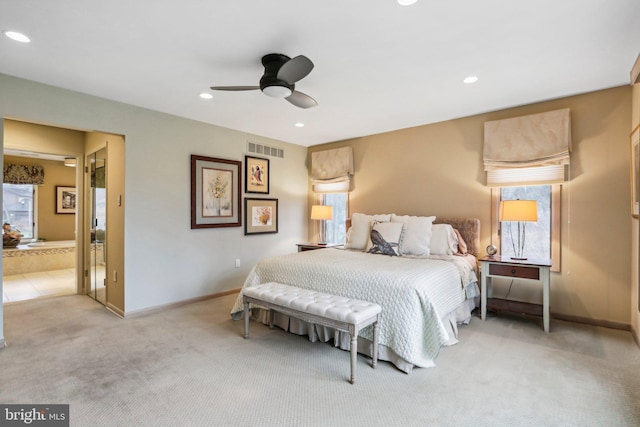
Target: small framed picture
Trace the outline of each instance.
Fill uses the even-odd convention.
[[[269,159],[266,159],[249,156],[245,156],[245,193],[254,193],[269,194],[269,184],[270,172]]]
[[[241,227],[241,162],[237,161],[192,155],[191,160],[191,228]]]
[[[76,214],[76,187],[56,186],[56,214]]]
[[[631,176],[631,213],[634,218],[638,218],[640,213],[640,184],[638,181],[640,178],[640,124],[632,132],[630,136],[631,159],[631,163],[630,167],[631,171],[630,178]]]
[[[259,234],[274,233],[278,233],[278,199],[273,199],[245,198],[245,235]]]

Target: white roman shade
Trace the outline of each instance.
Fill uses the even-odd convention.
[[[350,177],[354,174],[353,159],[353,152],[351,147],[343,147],[341,148],[321,151],[312,153],[311,164],[311,178],[314,192],[319,193],[346,192],[350,190]]]
[[[487,187],[556,184],[567,180],[566,167],[570,161],[571,140],[570,111],[568,108],[543,113],[495,121],[485,122],[484,131],[484,168],[487,173]]]

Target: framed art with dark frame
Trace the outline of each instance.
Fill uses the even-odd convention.
[[[266,159],[249,156],[245,156],[245,193],[254,193],[269,194],[270,174],[270,170],[269,159]]]
[[[244,202],[245,208],[245,225],[244,234],[247,235],[257,234],[278,233],[278,199],[245,198]]]
[[[241,161],[228,160],[195,155],[191,155],[191,228],[241,227]]]
[[[76,214],[76,187],[60,186],[56,186],[56,214]]]
[[[640,191],[638,179],[640,178],[640,124],[631,133],[630,137],[631,159],[631,204],[631,210],[633,218],[638,218],[640,213]]]

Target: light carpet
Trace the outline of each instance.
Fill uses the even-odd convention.
[[[503,315],[489,317],[485,322],[474,316],[470,325],[460,327],[459,344],[441,349],[435,368],[417,369],[406,375],[384,361],[372,370],[369,359],[359,355],[356,384],[349,384],[349,353],[325,343],[311,343],[308,339],[252,322],[250,339],[242,339],[243,322],[230,320],[229,312],[236,294],[122,320],[86,296],[68,296],[8,304],[4,306],[6,348],[0,351],[0,403],[70,404],[70,426],[397,426],[640,426],[640,352],[629,332],[552,320],[550,335],[543,332],[539,321]]]

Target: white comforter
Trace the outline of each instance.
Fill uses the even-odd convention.
[[[475,296],[468,289],[477,289],[476,277],[468,263],[459,257],[429,257],[421,258],[391,257],[383,255],[335,249],[323,249],[270,258],[260,261],[251,271],[245,282],[244,288],[272,281],[327,293],[378,303],[383,308],[379,339],[379,343],[392,349],[396,354],[409,363],[421,367],[431,366],[441,347],[451,338],[441,320],[446,315],[455,310],[467,297]],[[234,319],[240,318],[243,310],[242,291],[230,313]],[[365,328],[360,334],[365,338],[372,339],[372,328]]]

